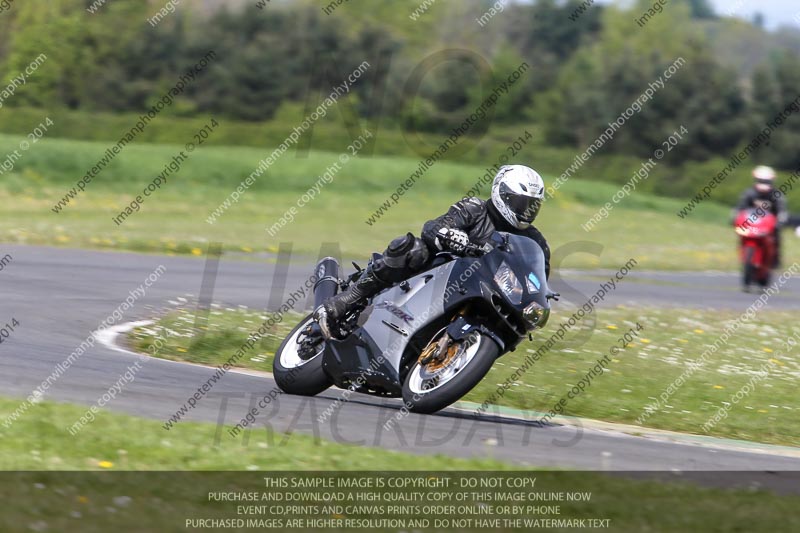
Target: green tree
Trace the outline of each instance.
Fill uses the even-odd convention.
[[[604,7],[600,4],[595,4],[573,21],[570,17],[582,1],[573,0],[563,3],[552,0],[540,0],[533,4],[513,4],[508,9],[508,38],[510,45],[516,48],[518,54],[530,64],[532,72],[529,88],[535,92],[546,91],[554,86],[560,67],[582,46],[594,40],[599,34]]]
[[[612,7],[605,9],[602,34],[593,45],[581,48],[561,71],[556,87],[537,103],[538,113],[546,119],[546,131],[551,140],[586,147],[597,139],[627,108],[635,111],[603,149],[649,158],[669,134],[682,126],[690,132],[666,161],[678,164],[684,159],[704,159],[730,150],[739,143],[746,129],[745,104],[736,81],[735,74],[717,63],[702,33],[692,22],[688,5],[676,5],[650,20],[645,29],[635,27],[634,16],[649,4],[645,0],[628,10]],[[650,88],[650,99],[640,97]],[[674,72],[670,75],[664,73],[671,65]]]
[[[48,58],[35,74],[35,83],[27,83],[16,95],[11,105],[26,105],[44,107],[58,107],[64,105],[75,108],[79,106],[82,92],[91,72],[92,56],[90,41],[87,37],[88,17],[81,15],[82,3],[78,0],[55,0],[42,4],[18,3],[14,6],[15,16],[11,30],[8,56],[5,63],[4,77],[14,76],[23,71],[42,53]]]
[[[690,7],[692,17],[697,18],[715,18],[716,16],[714,9],[709,0],[687,0]]]
[[[91,107],[95,108],[119,109],[116,90],[97,90],[107,85],[107,81],[115,79],[114,84],[121,84],[125,78],[116,76],[123,72],[119,67],[122,51],[133,41],[140,37],[139,25],[131,24],[132,20],[145,20],[145,4],[113,1],[100,13],[89,17],[85,10],[85,2],[81,0],[53,0],[46,3],[19,3],[15,5],[7,39],[7,53],[3,69],[6,77],[23,71],[42,53],[48,58],[34,75],[33,82],[25,85],[14,98],[13,105],[26,105],[51,108],[65,106],[69,108]]]
[[[800,110],[795,103],[793,108],[786,109],[800,96],[800,58],[794,53],[786,52],[776,56],[768,63],[756,71],[753,77],[753,108],[756,120],[753,130],[754,135],[763,129],[767,123],[775,123],[776,115],[787,110],[792,114],[781,124],[777,124],[777,130],[772,133],[769,143],[760,146],[757,155],[761,162],[782,168],[794,170],[800,167],[800,155],[797,148],[800,144]]]

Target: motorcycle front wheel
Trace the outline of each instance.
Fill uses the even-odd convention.
[[[453,343],[448,349],[444,361],[433,361],[423,366],[418,361],[412,366],[405,380],[402,391],[402,395],[405,405],[409,411],[426,414],[438,411],[450,405],[464,396],[483,379],[500,353],[500,349],[493,339],[477,332],[470,337]],[[442,331],[430,343],[437,343],[446,332]]]
[[[743,285],[746,289],[755,282],[756,273],[757,271],[756,267],[753,263],[753,259],[755,251],[753,247],[748,247],[745,251],[743,263]]]

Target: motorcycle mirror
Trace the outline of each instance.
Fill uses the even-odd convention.
[[[509,243],[510,241],[509,235],[504,233],[503,235],[502,233],[502,242],[499,246],[499,248],[503,251],[509,251],[510,249]]]

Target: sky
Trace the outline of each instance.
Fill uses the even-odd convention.
[[[796,0],[710,0],[719,16],[732,14],[746,19],[751,20],[754,13],[759,12],[764,15],[766,27],[770,29],[774,29],[781,25],[791,25],[800,28],[800,2]],[[609,3],[613,0],[599,0],[603,3]]]
[[[723,15],[731,13],[732,10],[736,16],[743,16],[750,19],[755,12],[760,12],[764,15],[767,28],[773,29],[781,25],[792,25],[796,27],[800,27],[800,3],[796,0],[711,0],[717,12]]]

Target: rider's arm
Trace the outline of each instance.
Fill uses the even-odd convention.
[[[737,211],[753,207],[753,189],[751,188],[743,192],[739,199],[736,209]]]
[[[453,204],[445,214],[441,216],[429,221],[424,224],[421,235],[423,240],[430,249],[435,253],[442,250],[441,243],[437,238],[441,229],[449,229],[458,230],[468,233],[475,224],[476,218],[481,212],[483,208],[481,201],[475,198],[462,200]]]
[[[731,213],[730,222],[733,225],[739,212],[740,211],[752,207],[753,201],[752,193],[752,189],[747,189],[741,194],[736,206]]]

